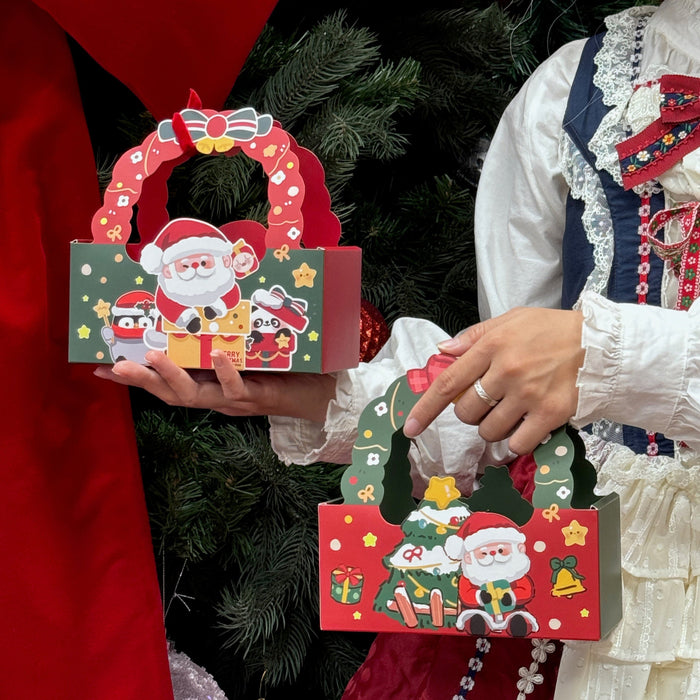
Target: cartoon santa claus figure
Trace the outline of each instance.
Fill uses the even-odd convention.
[[[158,275],[158,286],[155,297],[157,307],[162,316],[176,326],[194,335],[202,330],[202,319],[196,307],[200,307],[202,315],[208,320],[222,317],[239,303],[241,294],[236,280],[254,271],[259,264],[253,248],[245,243],[242,239],[235,244],[220,230],[207,222],[189,218],[179,218],[171,221],[162,229],[154,241],[143,248],[140,258],[140,264],[147,273]]]
[[[527,575],[530,568],[530,560],[526,552],[525,535],[512,520],[500,514],[489,512],[474,512],[465,521],[455,535],[448,537],[445,543],[445,551],[450,558],[461,563],[461,573],[458,583],[458,592],[462,610],[458,617],[457,628],[480,636],[490,632],[503,632],[515,637],[523,637],[539,628],[537,621],[524,607],[534,594],[533,580]]]

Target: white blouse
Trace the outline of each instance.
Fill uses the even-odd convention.
[[[561,127],[570,89],[585,41],[581,40],[564,45],[534,72],[505,112],[493,137],[482,171],[476,203],[475,226],[481,318],[487,318],[517,306],[561,307],[562,245],[567,195],[574,185],[567,176],[570,155]],[[604,243],[596,239],[596,272],[579,301],[584,314],[583,345],[587,353],[578,380],[580,392],[577,412],[571,423],[581,426],[601,418],[658,432],[700,450],[700,305],[694,304],[688,312],[611,302],[603,297],[609,260]],[[337,374],[338,388],[323,425],[295,419],[271,417],[272,446],[283,461],[304,464],[320,460],[349,464],[359,416],[368,401],[382,395],[391,382],[411,368],[422,366],[446,334],[427,321],[407,318],[395,322],[390,340],[374,361]],[[410,454],[416,487],[431,474],[455,474],[461,489],[469,488],[479,465],[499,463],[512,457],[504,443],[484,445],[475,428],[460,423],[449,408],[415,442]],[[668,72],[700,75],[700,3],[696,0],[665,0],[646,25],[639,81],[653,80]],[[629,55],[631,47],[621,42],[600,53],[596,81],[612,109],[593,140],[598,165],[621,180],[614,145],[623,123],[635,122],[638,131],[658,116],[658,87],[647,91],[645,104],[627,108],[633,93],[627,75],[616,75],[621,57]],[[700,157],[690,153],[667,177],[667,203],[700,198]],[[595,207],[595,174],[587,189],[573,193]],[[665,305],[674,306],[673,284],[666,284]],[[629,23],[635,9],[619,21]]]

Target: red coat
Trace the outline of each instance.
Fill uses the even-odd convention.
[[[123,0],[117,5],[89,0],[5,0],[0,25],[0,79],[4,95],[0,128],[0,226],[6,270],[0,281],[4,386],[6,404],[0,436],[2,500],[0,511],[0,609],[2,613],[0,699],[170,700],[172,695],[162,608],[127,389],[93,377],[93,366],[67,364],[70,240],[89,237],[91,218],[101,204],[95,162],[66,33],[133,92],[159,120],[184,107],[192,87],[208,107],[220,110],[239,70],[274,4],[274,0],[240,3],[229,0],[211,0],[203,10],[184,0]]]

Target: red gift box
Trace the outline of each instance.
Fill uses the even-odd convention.
[[[164,121],[139,145],[127,151],[117,160],[101,206],[92,219],[92,241],[74,241],[71,245],[70,328],[69,361],[108,363],[123,359],[141,361],[149,349],[164,350],[182,367],[210,367],[209,352],[212,347],[230,348],[239,369],[321,373],[354,367],[359,362],[360,332],[361,251],[357,247],[340,245],[341,225],[332,211],[321,165],[314,154],[300,146],[272,117],[249,108],[217,112],[201,108],[194,93],[187,108]],[[268,226],[249,220],[231,222],[218,226],[193,218],[170,219],[167,209],[169,175],[176,166],[196,155],[249,158],[259,163],[268,179]],[[156,317],[120,307],[118,300],[135,291],[153,295]],[[136,220],[139,241],[131,240],[132,221]],[[124,342],[124,328],[130,329],[129,342]]]
[[[487,466],[479,487],[469,499],[461,496],[452,477],[433,477],[419,503],[412,498],[407,455],[408,441],[400,432],[407,414],[434,377],[452,362],[452,358],[435,355],[423,369],[413,370],[394,382],[383,396],[371,402],[362,413],[352,461],[341,480],[342,502],[329,502],[319,505],[320,620],[322,629],[371,632],[402,632],[509,637],[597,640],[605,636],[622,617],[619,497],[614,493],[599,498],[593,493],[596,477],[578,433],[569,426],[562,426],[534,451],[535,468],[532,504],[515,491],[507,467]],[[343,567],[361,567],[364,579],[360,597],[352,605],[332,594],[326,583],[329,574]]]

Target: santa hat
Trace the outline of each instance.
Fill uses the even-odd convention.
[[[495,542],[506,542],[514,544],[520,544],[525,542],[525,536],[514,522],[508,518],[497,513],[479,511],[471,514],[464,522],[455,535],[448,537],[445,543],[445,551],[451,559],[458,560],[462,558],[465,552],[469,552],[487,544]]]
[[[111,309],[113,316],[139,316],[141,315],[156,318],[158,314],[155,303],[155,298],[149,291],[135,290],[122,294],[114,303]]]
[[[260,289],[252,293],[251,302],[275,316],[286,326],[290,327],[299,332],[303,332],[309,323],[309,319],[306,315],[307,305],[305,300],[294,298],[286,294],[285,290],[279,286],[274,286],[268,291]]]
[[[119,320],[125,317],[137,318],[144,317],[156,322],[159,315],[155,303],[154,295],[149,292],[141,290],[134,290],[122,294],[113,304],[111,310],[113,317],[111,326],[115,337],[124,340],[143,337],[144,327],[137,323],[132,326],[120,325]]]
[[[143,247],[140,258],[140,264],[148,274],[158,274],[162,268],[177,259],[191,255],[208,253],[218,257],[233,253],[233,244],[222,231],[207,222],[188,218],[181,218],[170,221],[160,232],[154,241]]]

